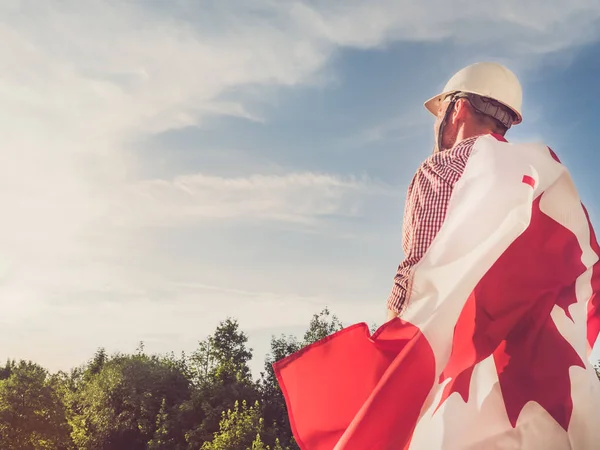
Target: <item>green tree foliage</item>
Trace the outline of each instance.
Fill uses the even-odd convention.
[[[287,419],[284,402],[271,366],[273,362],[298,350],[304,345],[334,331],[341,325],[326,310],[314,317],[303,341],[284,336],[272,339],[272,351],[266,362],[266,373],[258,384],[253,380],[249,366],[252,355],[247,336],[240,328],[236,320],[229,318],[220,323],[211,335],[201,342],[191,355],[177,358],[173,355],[146,355],[143,341],[132,355],[110,355],[101,347],[87,363],[66,373],[60,372],[50,377],[44,369],[31,363],[8,361],[0,370],[0,449],[113,450],[119,449],[142,450],[198,450],[202,448],[235,448],[273,450],[289,450],[296,448]]]
[[[308,329],[304,335],[303,346],[309,345],[322,339],[344,328],[337,316],[331,314],[328,308],[326,308],[318,314],[313,315]]]
[[[342,322],[326,308],[313,316],[303,336],[272,336],[270,350],[258,383],[253,380],[249,366],[252,354],[247,337],[235,319],[227,318],[189,355],[146,355],[143,342],[131,355],[118,354],[110,356],[102,348],[84,365],[70,371],[49,375],[45,369],[31,362],[9,360],[0,369],[0,450],[298,450],[291,431],[284,399],[272,367],[273,363],[343,328]],[[373,323],[371,333],[377,328]],[[596,367],[600,380],[600,368]]]
[[[76,381],[66,400],[69,421],[73,429],[72,435],[73,441],[78,448],[93,450],[146,449],[149,442],[171,449],[184,448],[185,442],[184,433],[176,426],[168,421],[172,411],[176,411],[180,404],[191,397],[189,379],[167,359],[140,353],[133,355],[118,355],[108,359],[99,352],[92,362]]]
[[[96,353],[92,361],[91,361],[85,374],[87,379],[89,379],[100,373],[104,367],[105,364],[108,360],[108,356],[104,348],[100,348]]]
[[[153,438],[148,443],[147,450],[168,450],[173,448],[174,443],[174,439],[170,436],[169,417],[166,399],[163,398],[159,412],[156,419],[155,430]]]
[[[188,362],[195,388],[192,398],[181,407],[181,421],[190,427],[185,436],[190,448],[200,448],[203,443],[212,440],[214,433],[218,430],[223,412],[234,408],[236,401],[243,401],[252,404],[259,399],[260,395],[257,384],[253,382],[248,364],[252,357],[252,349],[247,347],[247,335],[240,330],[238,322],[229,318],[219,324],[214,333],[199,344],[198,348],[191,356]]]
[[[252,359],[252,349],[247,347],[248,338],[244,332],[240,331],[238,321],[228,318],[219,324],[214,333],[205,340],[199,343],[198,348],[192,354],[189,361],[194,379],[197,384],[201,384],[204,380],[209,379],[226,367],[241,378],[251,378],[250,370],[247,363]]]
[[[236,401],[233,409],[222,413],[219,432],[215,433],[212,441],[206,442],[202,445],[201,450],[220,450],[224,449],[239,450],[290,450],[289,447],[282,448],[279,439],[275,440],[274,446],[270,446],[264,443],[261,437],[265,432],[264,421],[261,415],[261,408],[259,402],[255,402],[254,406],[248,407],[245,401],[241,405]]]
[[[0,367],[0,380],[4,380],[10,377],[16,365],[15,361],[9,359],[4,367]]]
[[[202,445],[201,450],[214,450],[229,449],[233,450],[258,449],[268,449],[262,441],[260,436],[264,431],[263,421],[259,403],[255,402],[254,406],[248,407],[246,402],[242,401],[241,409],[238,401],[236,401],[233,408],[222,413],[219,432],[215,433],[212,441],[206,442]]]
[[[65,409],[58,392],[56,378],[50,376],[45,369],[32,362],[21,361],[17,364],[13,362],[7,365],[9,371],[3,371],[3,378],[0,382],[0,448],[4,450],[23,450],[27,449],[62,450],[71,449],[71,443],[69,435],[70,430],[65,415]]]

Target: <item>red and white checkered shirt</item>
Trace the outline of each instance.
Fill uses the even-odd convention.
[[[475,136],[462,141],[451,149],[433,154],[422,163],[409,186],[405,206],[403,226],[403,239],[402,243],[405,258],[399,266],[394,280],[394,284],[387,301],[388,309],[398,314],[404,310],[409,300],[412,282],[413,268],[420,260],[428,249],[444,222],[448,204],[455,184],[462,175],[474,144],[479,136]]]

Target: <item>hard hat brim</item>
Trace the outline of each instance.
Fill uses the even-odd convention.
[[[438,116],[439,106],[441,102],[444,97],[444,94],[440,94],[436,96],[431,98],[424,103],[425,108],[432,114],[435,116]]]

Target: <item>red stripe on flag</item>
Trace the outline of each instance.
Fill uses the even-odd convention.
[[[560,163],[562,163],[561,162],[556,153],[549,147],[548,148],[548,149],[553,159]]]
[[[535,188],[535,179],[532,177],[528,175],[524,175],[522,181],[524,183],[529,185],[534,188]]]
[[[508,142],[506,138],[503,136],[499,134],[495,133],[490,133],[491,135],[499,141],[507,143]]]

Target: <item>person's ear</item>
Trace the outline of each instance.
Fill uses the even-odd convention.
[[[452,113],[452,122],[456,123],[460,120],[464,120],[469,112],[468,110],[467,99],[458,99],[454,105],[454,109]]]

